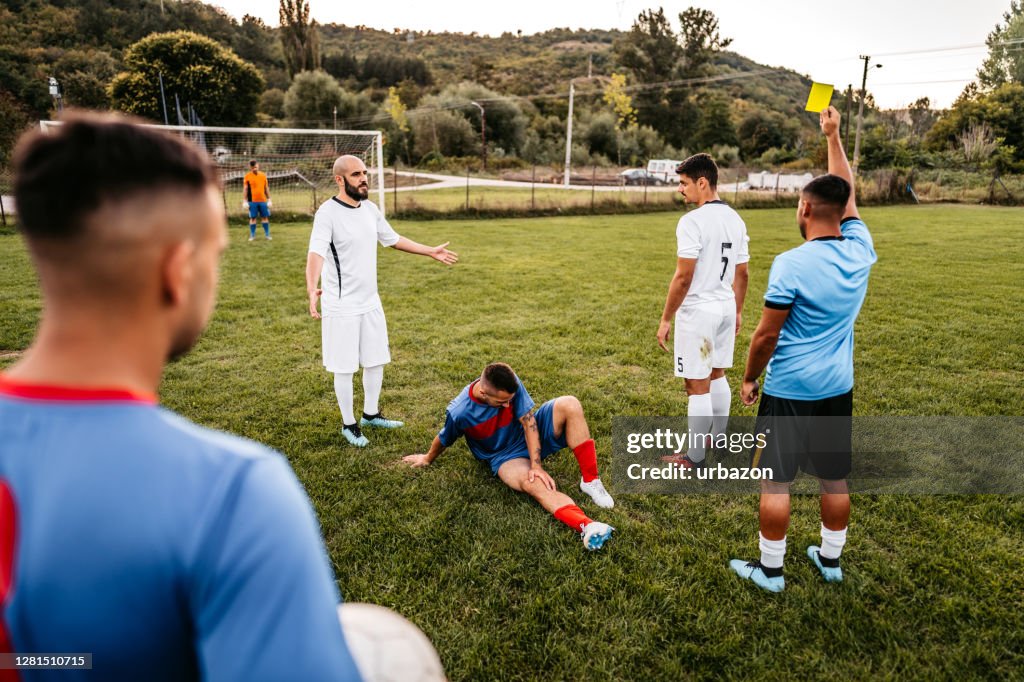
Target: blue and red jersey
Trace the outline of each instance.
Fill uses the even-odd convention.
[[[512,455],[527,456],[528,452],[524,430],[519,420],[533,409],[535,403],[517,376],[517,388],[509,407],[491,407],[472,396],[477,380],[467,386],[447,406],[445,423],[438,436],[442,445],[449,448],[461,436],[465,436],[468,447],[477,459],[488,462],[495,459],[503,459]]]
[[[256,443],[201,428],[158,406],[155,398],[118,390],[102,391],[23,384],[0,376],[0,651],[23,653],[92,653],[92,671],[21,670],[20,680],[62,679],[147,680],[233,679],[242,680],[354,680],[359,678],[336,614],[338,595],[314,513],[301,486],[282,455]]]

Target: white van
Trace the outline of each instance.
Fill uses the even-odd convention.
[[[676,182],[677,176],[675,169],[682,161],[664,159],[657,160],[649,160],[647,167],[648,172],[664,182],[670,184]]]

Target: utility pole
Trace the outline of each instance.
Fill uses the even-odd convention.
[[[567,124],[566,152],[563,184],[567,189],[570,184],[571,149],[572,139],[573,115],[574,89],[574,81],[570,79],[569,105],[568,109]]]
[[[486,170],[487,164],[487,149],[486,144],[485,121],[485,109],[482,105],[475,101],[471,101],[471,104],[475,106],[480,110],[481,116],[481,128],[482,150],[482,159],[483,169]]]
[[[855,135],[854,156],[852,171],[856,174],[859,164],[859,155],[861,131],[862,126],[864,105],[866,96],[866,79],[868,71],[870,59],[870,55],[861,55],[858,57],[864,61],[864,65],[860,95],[860,100],[858,112],[858,117]],[[876,64],[874,68],[881,68],[882,64]]]
[[[846,109],[843,123],[844,151],[849,155],[849,122],[852,106],[852,99],[853,93],[852,88],[852,84],[849,84],[846,93]]]

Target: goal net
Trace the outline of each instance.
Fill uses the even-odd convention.
[[[369,173],[370,197],[375,200],[382,214],[385,210],[381,131],[247,128],[146,124],[147,127],[163,130],[186,137],[206,150],[217,164],[223,182],[226,207],[229,214],[243,214],[243,178],[249,171],[249,161],[256,160],[268,178],[274,212],[314,213],[319,204],[338,192],[332,171],[334,161],[339,155],[350,154],[363,159]],[[50,127],[61,125],[61,121],[40,121],[40,127],[46,133]]]

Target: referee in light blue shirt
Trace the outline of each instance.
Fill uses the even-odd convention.
[[[730,565],[737,574],[774,593],[784,589],[783,565],[790,511],[789,488],[799,469],[821,480],[821,546],[809,546],[806,553],[828,583],[843,580],[839,560],[845,541],[851,505],[846,480],[851,468],[851,433],[854,324],[866,295],[870,269],[877,259],[871,235],[856,209],[853,176],[839,136],[839,112],[832,106],[820,113],[820,126],[828,141],[828,172],[803,187],[796,217],[804,243],[776,257],[771,269],[762,317],[752,339],[741,392],[743,403],[750,406],[758,401],[758,379],[768,366],[756,427],[765,445],[753,451],[751,466],[772,470],[772,480],[762,482],[760,508],[760,561],[733,560]]]

